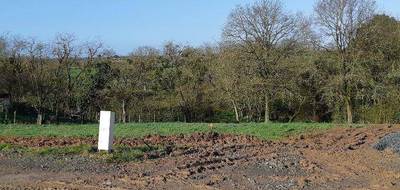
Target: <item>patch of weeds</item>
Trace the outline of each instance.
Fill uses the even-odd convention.
[[[111,163],[121,163],[134,161],[138,161],[146,159],[155,159],[166,156],[172,151],[173,147],[169,145],[163,146],[144,145],[142,146],[133,147],[117,145],[111,153],[105,152],[98,152],[96,147],[88,145],[69,146],[63,147],[26,147],[17,145],[9,144],[0,144],[0,153],[8,155],[12,155],[17,154],[25,156],[54,156],[58,157],[71,156],[77,155]]]
[[[367,125],[361,124],[354,124],[350,125],[350,128],[357,128],[355,129],[359,128],[363,128],[368,126]]]
[[[88,145],[71,146],[63,147],[26,147],[10,144],[0,144],[0,153],[13,154],[17,153],[22,155],[29,156],[55,156],[60,157],[64,156],[79,155],[89,157],[95,159],[102,160],[111,163],[121,163],[126,162],[137,161],[145,159],[154,159],[165,156],[171,152],[171,147],[167,146],[155,146],[145,145],[136,147],[120,146],[115,146],[114,150],[110,153],[106,152],[98,152],[96,147]]]
[[[296,132],[296,129],[292,128],[290,128],[285,131],[288,133],[292,133]]]
[[[69,155],[88,154],[92,151],[92,147],[88,145],[78,145],[80,146],[76,146],[58,147],[52,147],[38,148],[32,149],[31,153],[32,152],[34,154],[43,156],[50,155],[62,156]]]
[[[134,147],[120,146],[116,146],[112,152],[110,153],[102,152],[104,153],[99,153],[100,158],[104,159],[108,162],[114,162],[119,163],[126,162],[143,160],[145,158],[150,159],[154,159],[162,156],[165,155],[165,148],[157,146],[144,146]]]
[[[18,154],[24,153],[28,151],[28,148],[16,145],[10,144],[4,143],[6,144],[0,144],[0,152],[7,153],[20,153]]]
[[[6,150],[10,149],[13,145],[9,144],[0,144],[0,151]]]
[[[144,152],[139,150],[140,149],[133,148],[129,148],[131,149],[126,149],[123,151],[115,150],[107,160],[109,162],[125,162],[136,161],[142,159],[144,155]]]

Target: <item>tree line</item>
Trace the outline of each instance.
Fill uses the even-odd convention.
[[[5,34],[0,41],[0,94],[11,94],[12,107],[7,111],[34,116],[36,123],[69,121],[90,122],[96,121],[100,110],[115,110],[119,122],[271,122],[291,122],[296,121],[364,123],[385,123],[398,122],[400,118],[400,21],[389,15],[377,14],[374,0],[316,0],[313,17],[287,11],[280,0],[260,0],[252,4],[238,5],[229,15],[222,33],[222,39],[217,45],[205,45],[198,47],[168,42],[161,48],[145,46],[137,48],[127,56],[119,56],[100,41],[81,42],[70,34],[58,34],[52,42],[45,43],[32,38],[24,38]]]

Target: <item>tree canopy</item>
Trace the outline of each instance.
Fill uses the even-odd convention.
[[[99,41],[83,42],[70,34],[58,34],[51,43],[41,42],[35,39],[6,35],[0,38],[0,94],[10,94],[12,103],[8,112],[17,112],[19,122],[53,123],[66,121],[85,122],[97,122],[99,111],[104,109],[116,111],[119,122],[165,122],[169,121],[192,122],[290,122],[294,121],[379,123],[399,122],[400,118],[400,22],[390,15],[376,14],[374,0],[318,0],[315,5],[315,17],[308,17],[301,13],[292,13],[286,10],[280,0],[259,0],[252,4],[237,6],[228,17],[222,33],[223,38],[218,45],[207,45],[196,47],[168,42],[161,48],[145,46],[137,48],[127,56],[119,56]],[[0,121],[8,122],[4,117]]]

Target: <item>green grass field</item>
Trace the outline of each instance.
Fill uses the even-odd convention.
[[[213,131],[218,133],[229,134],[239,134],[250,135],[265,139],[274,140],[291,135],[327,129],[334,127],[334,124],[322,123],[289,123],[285,124],[281,123],[271,123],[267,124],[261,123],[224,124],[214,124],[211,129],[207,123],[140,123],[142,124],[133,123],[129,124],[117,124],[114,132],[116,137],[124,137],[139,138],[151,134],[157,134],[166,136],[180,134],[189,134],[199,132],[209,132]],[[82,125],[45,125],[41,126],[33,125],[11,125],[13,124],[6,125],[0,125],[0,136],[21,136],[25,137],[40,136],[71,137],[96,137],[98,133],[98,124]]]

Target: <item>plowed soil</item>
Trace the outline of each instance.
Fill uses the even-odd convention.
[[[16,155],[0,155],[0,186],[4,189],[24,188],[41,189],[53,188],[62,189],[213,189],[400,189],[400,156],[389,150],[381,151],[373,150],[372,145],[385,135],[400,131],[400,126],[377,125],[364,128],[337,128],[323,132],[299,136],[277,141],[265,141],[247,136],[223,135],[215,133],[171,136],[169,137],[151,136],[141,139],[117,139],[115,143],[130,146],[139,146],[145,144],[163,145],[171,147],[167,155],[156,157],[147,156],[141,161],[122,163],[111,163],[99,162],[92,158],[78,155],[59,157],[45,156],[29,158]],[[0,143],[8,143],[31,147],[42,147],[46,146],[57,147],[84,144],[95,145],[97,141],[92,138],[44,138],[0,137]]]

